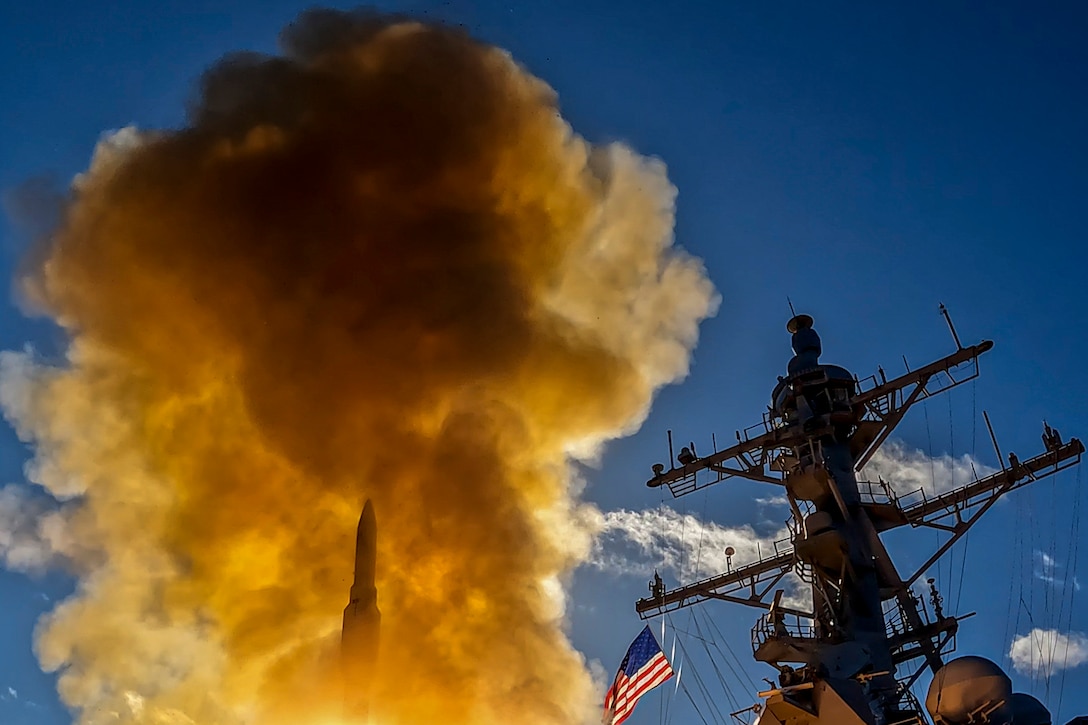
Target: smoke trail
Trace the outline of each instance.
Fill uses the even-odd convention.
[[[373,497],[379,517],[379,591],[384,631],[375,705],[377,723],[567,724],[591,720],[599,694],[563,632],[563,577],[587,555],[598,514],[578,499],[568,466],[641,423],[656,388],[685,374],[699,321],[713,312],[717,300],[699,262],[671,246],[674,192],[661,165],[618,145],[591,147],[561,120],[552,91],[501,52],[450,29],[359,13],[312,11],[285,29],[282,56],[230,56],[207,71],[185,127],[156,133],[124,132],[102,142],[88,171],[76,180],[62,223],[34,254],[24,285],[28,299],[61,323],[71,337],[66,364],[53,367],[22,352],[4,355],[1,394],[6,415],[37,451],[29,475],[65,504],[66,557],[79,575],[78,591],[41,622],[36,645],[44,668],[61,671],[59,693],[88,723],[325,723],[334,721],[340,699],[334,654],[351,575],[354,527],[363,499]]]

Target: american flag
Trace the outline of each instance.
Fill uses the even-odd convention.
[[[667,681],[673,674],[672,668],[650,629],[647,625],[631,645],[619,668],[614,681],[605,696],[603,725],[618,725],[629,717],[641,696],[653,688]]]

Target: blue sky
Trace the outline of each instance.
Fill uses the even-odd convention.
[[[558,91],[565,118],[591,141],[621,140],[664,160],[679,191],[677,239],[705,263],[723,298],[718,316],[704,324],[690,378],[663,391],[641,433],[610,446],[599,466],[587,470],[588,497],[606,511],[646,509],[661,504],[661,493],[643,487],[651,463],[664,458],[666,427],[702,445],[756,422],[789,355],[786,298],[815,317],[827,360],[867,376],[881,363],[889,372],[940,357],[953,347],[936,305],[946,303],[965,342],[993,338],[980,380],[912,412],[897,433],[909,448],[996,463],[979,417],[988,409],[1004,449],[1033,456],[1044,416],[1066,435],[1088,436],[1088,391],[1083,384],[1086,235],[1088,88],[1088,9],[1079,3],[961,3],[628,3],[560,2],[413,2],[381,6],[462,24],[484,40],[501,45]],[[95,141],[107,129],[177,125],[197,74],[223,53],[238,49],[273,50],[277,31],[306,5],[284,1],[56,2],[5,4],[0,15],[0,184],[5,190],[39,174],[65,180],[86,166]],[[979,612],[962,627],[958,650],[1002,660],[1015,634],[1066,624],[1053,572],[1067,572],[1074,551],[1088,536],[1072,531],[1081,478],[1071,471],[1011,496],[972,531],[960,586],[960,547],[940,572],[960,613]],[[31,652],[33,622],[71,587],[62,576],[34,577],[3,572],[0,577],[0,722],[69,723]],[[644,578],[585,569],[574,578],[571,612],[573,640],[579,648],[611,670],[641,626],[631,603],[645,591]],[[760,535],[773,532],[786,514],[754,500],[774,493],[753,484],[728,483],[671,505],[728,527],[752,522]],[[1087,665],[1047,679],[1015,674],[1015,686],[1062,705],[1058,723],[1088,711]],[[56,334],[6,301],[0,311],[0,349],[59,346]],[[757,682],[772,672],[748,663],[748,631],[757,613],[722,603],[705,607]],[[934,535],[912,530],[888,539],[903,568],[925,559]],[[20,482],[26,453],[7,428],[0,431],[0,478]],[[12,278],[22,238],[9,221],[3,232],[0,277]],[[701,722],[681,694],[670,708],[672,723]],[[661,720],[657,694],[629,722],[644,725]],[[1070,630],[1088,632],[1083,593],[1074,598]],[[746,678],[731,686],[749,699]]]

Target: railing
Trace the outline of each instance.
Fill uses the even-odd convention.
[[[898,701],[901,713],[905,717],[893,721],[889,721],[887,725],[924,725],[928,722],[918,701],[911,690],[903,682],[899,682]]]
[[[814,625],[803,623],[810,620],[803,620],[799,617],[777,613],[769,613],[761,616],[753,627],[751,632],[753,651],[757,649],[771,639],[786,637],[811,640],[817,639],[817,633]]]
[[[794,566],[795,558],[788,539],[781,539],[773,543],[774,554],[760,552],[758,560],[734,567],[724,573],[706,578],[657,595],[636,601],[636,610],[643,619],[673,611],[707,599],[716,598],[766,608],[770,606],[764,602],[770,586]]]
[[[892,490],[889,484],[883,480],[873,481],[864,480],[857,482],[860,500],[863,504],[867,503],[875,505],[898,504],[899,499]]]

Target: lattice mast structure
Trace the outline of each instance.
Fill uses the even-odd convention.
[[[738,476],[783,487],[792,512],[790,541],[776,545],[774,554],[713,577],[668,591],[656,574],[648,596],[635,604],[643,620],[714,598],[767,610],[752,629],[754,658],[777,668],[781,687],[762,693],[766,703],[755,707],[760,723],[922,723],[926,720],[909,688],[927,668],[937,674],[945,654],[953,650],[960,617],[944,614],[939,594],[930,579],[932,613],[912,591],[912,585],[1004,494],[1078,463],[1085,449],[1077,438],[1064,443],[1055,429],[1045,427],[1045,452],[1023,461],[1011,453],[1000,471],[942,494],[897,497],[887,483],[859,483],[857,475],[912,405],[978,377],[980,356],[992,348],[990,340],[963,347],[944,306],[940,307],[958,348],[950,355],[891,380],[878,368],[878,375],[861,381],[843,367],[820,363],[822,344],[809,315],[795,315],[788,323],[794,355],[773,390],[771,404],[761,424],[737,433],[737,445],[700,457],[692,445],[682,449],[670,470],[656,463],[649,487],[666,486],[678,497]],[[918,569],[905,575],[896,567],[881,540],[881,532],[906,525],[939,529],[949,536]],[[780,582],[792,571],[811,589],[811,612],[783,606]]]

